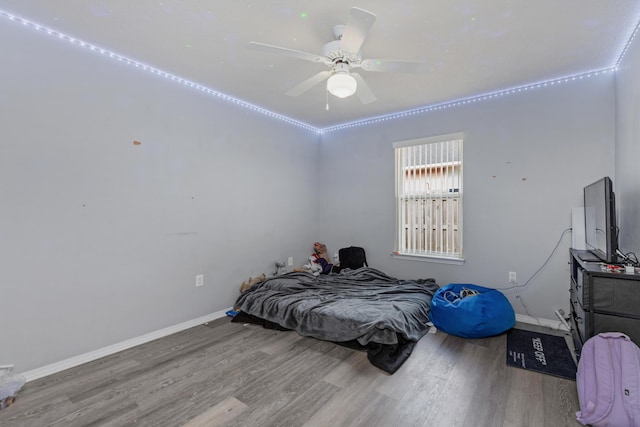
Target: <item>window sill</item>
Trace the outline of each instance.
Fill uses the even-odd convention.
[[[396,259],[417,261],[456,265],[463,265],[465,262],[464,258],[454,258],[448,257],[427,255],[409,254],[404,254],[395,252],[391,252],[391,256]]]

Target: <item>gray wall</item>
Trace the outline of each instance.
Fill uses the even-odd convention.
[[[293,255],[301,265],[316,237],[318,136],[152,75],[16,25],[0,25],[2,51],[0,74],[0,309],[0,363],[15,363],[17,371],[26,371],[228,308],[234,303],[241,282],[251,275],[274,272],[274,261]],[[195,288],[195,274],[205,275],[205,286]]]
[[[297,265],[303,263],[314,240],[323,240],[331,253],[350,244],[365,246],[370,265],[401,278],[435,277],[439,283],[467,282],[494,287],[507,287],[507,271],[516,271],[521,284],[544,263],[564,230],[571,227],[571,207],[582,205],[582,186],[614,171],[615,79],[612,74],[384,123],[316,135],[235,106],[17,26],[0,26],[0,40],[12,40],[3,44],[3,65],[0,69],[0,204],[0,323],[5,325],[0,346],[0,363],[15,363],[18,372],[33,369],[227,308],[234,302],[239,284],[249,276],[272,271],[273,261],[293,255]],[[393,141],[457,132],[465,132],[464,266],[393,259]],[[637,206],[637,170],[627,158],[637,156],[638,114],[637,46],[619,75],[617,187],[620,206]],[[567,252],[571,239],[567,233],[547,266],[521,293],[532,316],[554,319],[553,309],[568,308]],[[621,212],[622,229],[634,229],[620,241],[638,242],[637,215],[628,210]],[[518,313],[526,313],[512,291],[506,292]],[[194,288],[194,277],[203,272],[206,286]],[[621,185],[621,178],[628,175],[635,180]]]
[[[434,277],[441,286],[450,283],[470,283],[497,288],[508,287],[508,271],[515,271],[521,285],[542,266],[565,230],[571,227],[571,208],[582,205],[582,188],[587,184],[614,171],[615,107],[614,74],[605,75],[502,97],[496,99],[380,123],[322,135],[322,168],[320,173],[329,191],[322,192],[320,230],[330,250],[354,244],[365,247],[370,265],[400,278]],[[461,266],[399,259],[389,256],[394,248],[394,166],[392,145],[394,141],[451,133],[464,131],[464,254],[466,262]],[[550,262],[520,293],[532,316],[556,320],[553,310],[561,308],[568,312],[569,273],[567,265],[571,234],[566,233]],[[506,291],[517,313],[527,314],[513,291]]]
[[[619,241],[619,247],[624,253],[633,252],[640,257],[640,171],[639,163],[640,155],[640,45],[637,36],[635,40],[630,46],[616,74],[616,92],[617,96],[616,125],[616,170],[614,182],[618,215],[618,225],[620,230]]]

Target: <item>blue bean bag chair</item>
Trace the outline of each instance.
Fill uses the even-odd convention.
[[[437,290],[432,299],[430,316],[433,324],[440,330],[447,333],[466,338],[479,338],[497,335],[511,329],[515,324],[515,313],[507,298],[498,290],[470,284],[449,284]]]

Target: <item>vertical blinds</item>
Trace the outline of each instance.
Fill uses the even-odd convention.
[[[462,137],[456,137],[438,141],[424,140],[414,140],[411,144],[401,143],[394,145],[395,151],[397,227],[397,245],[396,249],[398,253],[462,258]]]

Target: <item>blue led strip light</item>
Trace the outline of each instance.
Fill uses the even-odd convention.
[[[322,134],[343,129],[372,124],[395,119],[426,113],[479,102],[514,94],[570,82],[585,79],[615,71],[615,66],[603,69],[569,76],[513,88],[485,94],[417,108],[396,113],[338,125],[319,130]]]
[[[55,37],[86,48],[132,66],[166,78],[245,108],[284,122],[319,134],[401,118],[413,115],[420,114],[483,101],[512,94],[588,78],[614,71],[618,67],[640,29],[640,21],[636,26],[633,32],[621,52],[615,66],[532,84],[471,97],[418,108],[414,109],[342,124],[321,129],[309,125],[217,91],[150,66],[117,54],[42,26],[0,10],[0,16]]]
[[[1,16],[35,30],[48,34],[48,35],[91,50],[95,52],[140,69],[171,80],[207,94],[248,109],[295,126],[317,133],[319,133],[319,129],[309,125],[279,114],[273,112],[242,100],[214,90],[207,87],[172,74],[115,53],[67,35],[48,28],[0,10],[0,16]]]
[[[640,23],[639,21],[635,28],[624,47],[621,52],[619,56],[615,65],[616,69],[620,64],[628,50],[632,42],[636,36],[639,31],[640,27]]]

